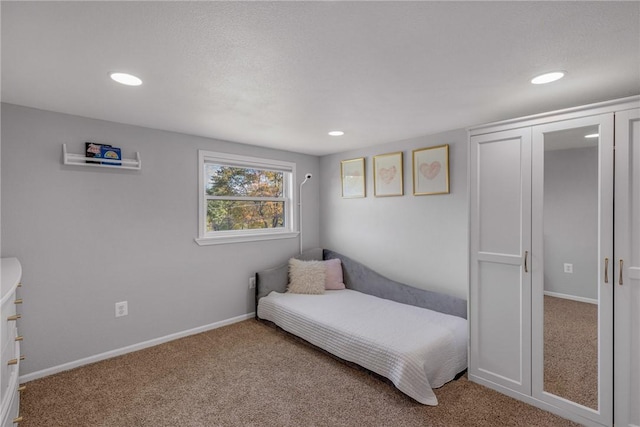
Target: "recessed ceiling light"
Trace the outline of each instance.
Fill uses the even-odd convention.
[[[544,84],[559,80],[565,76],[565,72],[561,71],[555,71],[557,72],[552,72],[543,74],[533,78],[531,81],[532,84]]]
[[[119,83],[130,86],[138,86],[142,84],[142,80],[135,76],[130,74],[117,72],[109,73],[110,78]]]
[[[593,133],[595,134],[591,134],[585,135],[585,138],[598,138],[599,136],[599,134],[597,133]]]
[[[335,130],[337,131],[332,131],[328,132],[328,135],[333,136],[340,136],[344,135],[344,133],[343,131]]]

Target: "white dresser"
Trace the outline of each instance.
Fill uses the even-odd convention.
[[[22,338],[18,333],[18,324],[21,317],[19,308],[22,301],[18,296],[22,271],[19,261],[15,258],[2,258],[0,269],[1,274],[0,289],[1,302],[0,319],[1,328],[0,333],[0,426],[4,427],[17,425],[22,419],[19,414],[20,392],[25,389],[19,385],[19,369],[21,361],[25,357],[21,355],[20,348]]]

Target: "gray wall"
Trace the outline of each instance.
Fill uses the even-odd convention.
[[[438,291],[467,299],[468,233],[467,165],[467,133],[464,129],[407,140],[323,157],[320,162],[322,179],[321,196],[321,245],[350,257],[376,270],[389,278],[421,288]],[[450,195],[413,196],[411,150],[443,144],[450,144]],[[373,197],[373,156],[398,151],[404,151],[404,181],[405,195],[396,197]],[[340,161],[358,157],[366,157],[367,198],[343,199],[341,195]]]
[[[580,298],[597,299],[598,231],[598,147],[545,151],[544,180],[544,253],[545,291],[553,292]],[[564,263],[573,263],[573,274],[564,273]]]
[[[2,206],[2,257],[18,257],[23,265],[23,318],[19,325],[25,337],[23,349],[27,356],[20,374],[27,374],[108,351],[242,315],[254,311],[253,292],[248,289],[248,279],[255,271],[284,261],[298,250],[298,239],[292,239],[200,247],[192,240],[197,236],[198,178],[198,149],[203,149],[291,161],[297,163],[297,183],[301,182],[305,172],[312,172],[315,178],[305,186],[304,247],[319,245],[319,161],[317,157],[285,152],[3,104],[2,109]],[[143,165],[142,171],[118,171],[96,168],[64,166],[61,159],[62,144],[67,143],[69,151],[83,153],[85,141],[109,143],[123,148],[125,158],[140,152]],[[129,302],[129,316],[115,319],[113,303],[124,300]]]

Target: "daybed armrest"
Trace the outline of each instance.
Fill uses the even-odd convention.
[[[467,304],[466,300],[437,292],[420,289],[388,279],[364,265],[338,253],[328,250],[324,250],[324,259],[340,258],[342,263],[345,286],[350,289],[393,301],[425,308],[443,313],[467,319]]]

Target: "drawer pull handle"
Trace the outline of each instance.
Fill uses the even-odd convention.
[[[22,283],[18,283],[17,286],[18,287],[22,287]]]
[[[23,339],[24,339],[22,335],[18,335],[20,336],[16,336],[15,341],[23,341]]]
[[[17,390],[18,392],[22,392],[26,390],[27,386],[26,385],[23,385],[19,386]]]
[[[23,417],[21,416],[14,418],[13,421],[14,424],[19,423],[23,421]]]
[[[7,362],[8,365],[16,365],[18,363],[18,359],[12,359]],[[22,354],[19,358],[20,361],[24,360],[25,358],[24,354],[23,356]]]
[[[17,299],[14,302],[14,304],[21,304],[23,303],[23,299],[21,298]]]
[[[7,321],[15,321],[21,318],[22,317],[21,314],[18,314],[10,316],[7,319]]]

